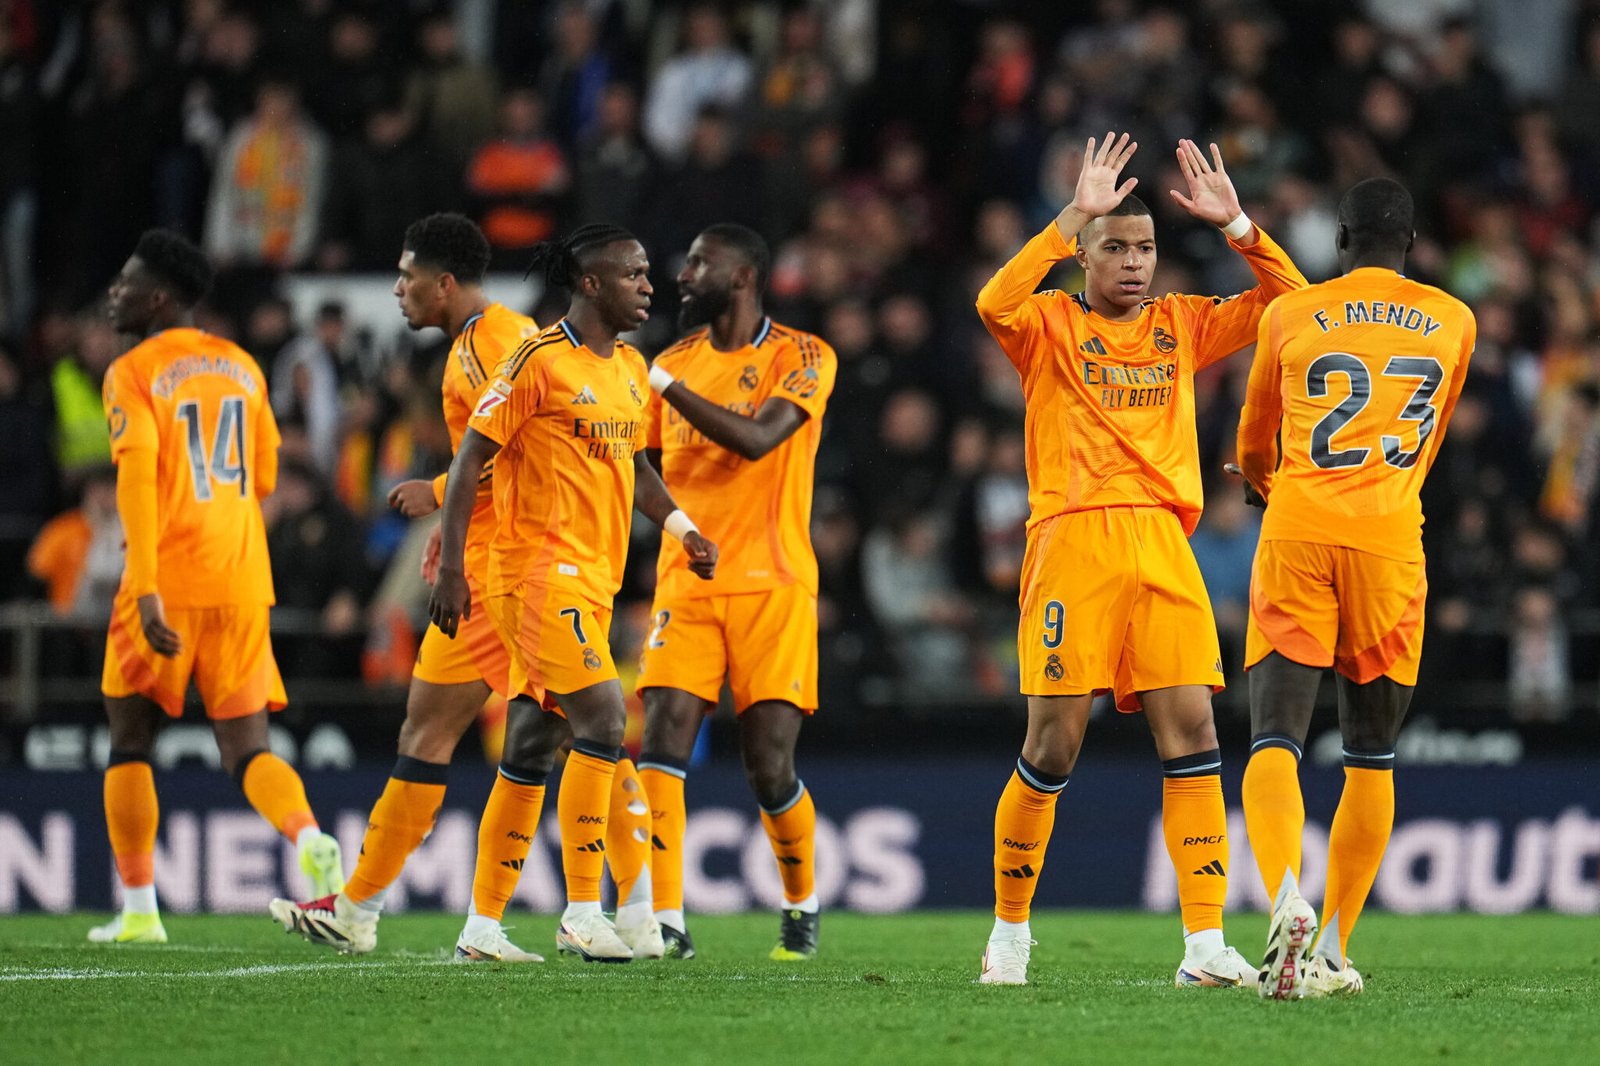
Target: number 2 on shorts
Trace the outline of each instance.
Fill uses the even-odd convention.
[[[576,638],[582,646],[588,643],[581,624],[582,612],[577,608],[568,607],[558,610],[559,617],[569,617]]]

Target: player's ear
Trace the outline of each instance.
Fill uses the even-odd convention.
[[[1343,251],[1348,247],[1349,241],[1349,236],[1348,227],[1342,222],[1337,224],[1336,237],[1336,250]]]
[[[1414,229],[1409,235],[1407,244],[1405,250],[1407,253],[1411,252],[1415,243],[1416,235]]]

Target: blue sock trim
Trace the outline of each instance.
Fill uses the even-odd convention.
[[[803,781],[797,780],[795,791],[790,798],[776,806],[770,808],[763,805],[761,809],[770,816],[777,817],[795,806],[805,794],[805,787]]]
[[[498,771],[500,775],[512,783],[527,786],[542,786],[546,784],[548,771],[515,766],[502,761],[499,766]]]
[[[1175,778],[1220,775],[1221,762],[1220,747],[1209,750],[1162,761],[1163,777]]]
[[[590,757],[614,763],[620,759],[623,749],[619,746],[606,745],[592,740],[584,739],[574,739],[572,746],[572,750],[586,755]]]
[[[647,768],[659,771],[681,779],[686,779],[688,766],[688,761],[653,752],[642,752],[635,764],[641,771]]]
[[[1034,766],[1019,755],[1016,765],[1016,771],[1024,784],[1038,792],[1054,795],[1060,793],[1068,783],[1071,774],[1053,774]]]
[[[448,764],[435,763],[407,756],[399,755],[390,776],[395,779],[420,784],[446,785],[448,777]]]
[[[1285,749],[1291,752],[1297,761],[1303,757],[1303,749],[1300,743],[1294,738],[1286,734],[1276,733],[1262,733],[1253,736],[1250,750],[1252,754],[1266,748],[1276,747]]]
[[[1385,751],[1367,752],[1358,752],[1344,747],[1343,752],[1343,760],[1346,767],[1362,768],[1378,770],[1393,770],[1395,763],[1395,752],[1392,748]]]

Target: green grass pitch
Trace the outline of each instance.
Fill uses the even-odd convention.
[[[0,1062],[22,1063],[273,1063],[518,1062],[688,1066],[700,1063],[847,1063],[1199,1062],[1468,1063],[1591,1063],[1600,1061],[1600,942],[1594,918],[1369,915],[1351,949],[1368,982],[1365,995],[1352,999],[1263,1004],[1251,991],[1175,989],[1170,982],[1180,954],[1176,917],[1137,913],[1055,912],[1035,914],[1032,983],[1024,988],[983,988],[973,984],[990,918],[976,912],[929,912],[885,917],[825,914],[821,957],[808,964],[767,962],[778,922],[768,914],[694,919],[697,960],[604,966],[554,959],[552,917],[516,915],[513,940],[553,957],[544,966],[456,965],[446,959],[461,919],[418,912],[385,919],[377,953],[342,958],[285,934],[265,916],[167,916],[171,945],[107,947],[84,942],[86,928],[104,916],[17,916],[0,920]],[[1232,916],[1230,940],[1251,956],[1265,934],[1264,916]]]

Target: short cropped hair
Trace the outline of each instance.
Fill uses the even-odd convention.
[[[1387,177],[1375,177],[1358,182],[1346,192],[1338,207],[1337,220],[1346,230],[1349,247],[1354,251],[1381,249],[1404,251],[1411,242],[1414,229],[1414,205],[1411,195],[1401,183]]]
[[[214,270],[203,252],[180,234],[166,229],[151,229],[142,234],[133,253],[160,287],[165,290],[183,307],[190,308],[197,304],[210,289],[214,276]]]
[[[490,245],[479,227],[464,215],[457,213],[436,213],[413,222],[404,233],[403,248],[412,252],[415,261],[433,270],[453,275],[459,283],[481,284],[488,270],[491,257]]]
[[[537,272],[542,275],[547,286],[574,290],[583,270],[583,263],[592,252],[619,241],[637,241],[636,237],[625,228],[607,223],[595,223],[580,227],[565,237],[541,242],[534,247],[528,270],[529,274]]]
[[[756,272],[756,293],[759,297],[765,293],[771,270],[771,254],[769,246],[762,236],[751,228],[735,223],[713,224],[702,230],[700,236],[714,239],[735,250]]]
[[[1150,216],[1152,213],[1148,206],[1136,195],[1129,193],[1114,207],[1102,217],[1146,216]]]

